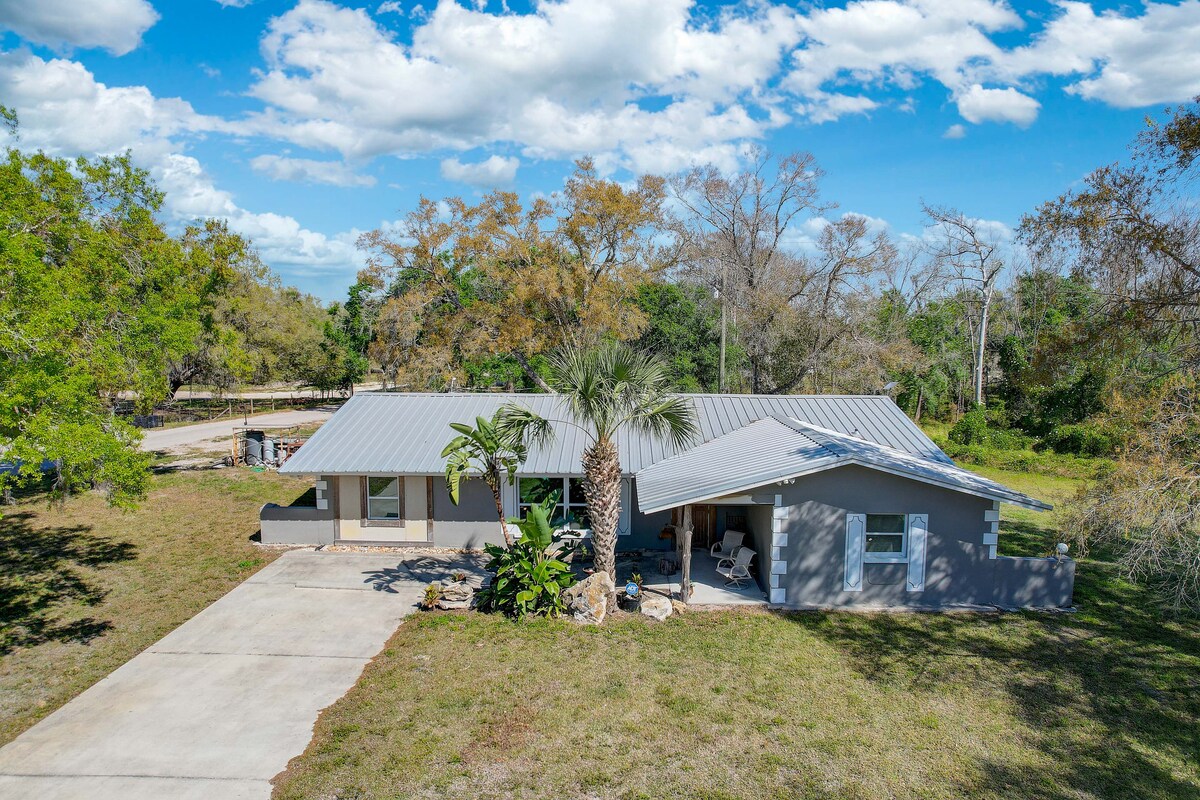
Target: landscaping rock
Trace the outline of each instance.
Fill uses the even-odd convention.
[[[666,620],[673,612],[673,607],[672,602],[669,598],[656,594],[646,594],[641,601],[639,609],[641,614],[660,620]]]
[[[688,605],[680,600],[671,599],[671,605],[674,613],[681,614],[687,611]]]
[[[472,603],[475,590],[467,581],[452,582],[443,586],[437,607],[444,610],[469,608]]]
[[[564,590],[563,597],[569,609],[577,621],[592,624],[600,624],[608,613],[608,597],[615,592],[615,584],[607,572],[600,572],[592,575]]]

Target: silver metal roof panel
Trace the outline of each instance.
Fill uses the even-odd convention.
[[[761,420],[640,470],[636,475],[640,511],[650,513],[728,495],[743,493],[762,486],[837,467],[858,465],[962,492],[1038,510],[1048,510],[1051,506],[946,461],[938,460],[778,414]]]
[[[505,402],[523,405],[548,418],[561,417],[560,400],[552,394],[386,393],[370,392],[352,396],[280,470],[292,474],[440,474],[444,469],[442,449],[454,434],[449,422],[473,423],[476,416],[488,417]],[[780,415],[841,433],[857,436],[922,458],[949,464],[951,460],[886,396],[787,396],[686,394],[696,408],[701,434],[696,445],[721,437],[758,420]],[[556,425],[556,437],[550,445],[532,449],[521,474],[581,474],[580,455],[586,441],[582,433],[569,425]],[[624,430],[618,440],[624,473],[632,474],[678,453],[669,443]]]

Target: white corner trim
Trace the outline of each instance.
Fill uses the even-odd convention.
[[[983,537],[983,544],[986,545],[993,546],[998,544],[998,533],[985,533]]]
[[[328,510],[328,500],[323,498],[318,498],[316,501],[316,510]]]
[[[770,564],[769,577],[769,596],[771,604],[784,604],[786,600],[786,589],[783,585],[780,576],[787,573],[788,566],[784,549],[788,543],[788,534],[784,532],[790,509],[783,506],[783,494],[774,494],[774,507],[772,508]]]

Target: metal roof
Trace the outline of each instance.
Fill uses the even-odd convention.
[[[766,485],[841,466],[858,465],[962,492],[1038,510],[1049,510],[1049,505],[943,460],[937,460],[781,415],[765,418],[636,472],[640,511],[648,513],[746,491]]]
[[[549,394],[385,393],[359,393],[346,402],[283,466],[280,472],[296,474],[440,474],[445,469],[441,451],[453,435],[449,422],[473,423],[476,416],[488,417],[504,403],[518,403],[549,419],[562,416],[559,397]],[[845,434],[859,436],[900,451],[943,463],[952,463],[916,425],[887,396],[786,396],[693,394],[688,396],[696,408],[700,432],[698,444],[716,439],[772,415],[782,415]],[[531,450],[521,474],[581,474],[580,454],[588,442],[584,433],[571,425],[559,424],[552,444]],[[623,471],[630,475],[678,453],[669,443],[623,430],[618,441]]]

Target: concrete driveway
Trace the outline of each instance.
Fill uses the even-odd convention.
[[[119,800],[270,798],[270,780],[307,747],[318,712],[338,699],[355,683],[367,662],[380,651],[401,620],[414,610],[425,585],[459,567],[477,572],[477,561],[400,555],[289,551],[221,599],[0,750],[0,798]]]

